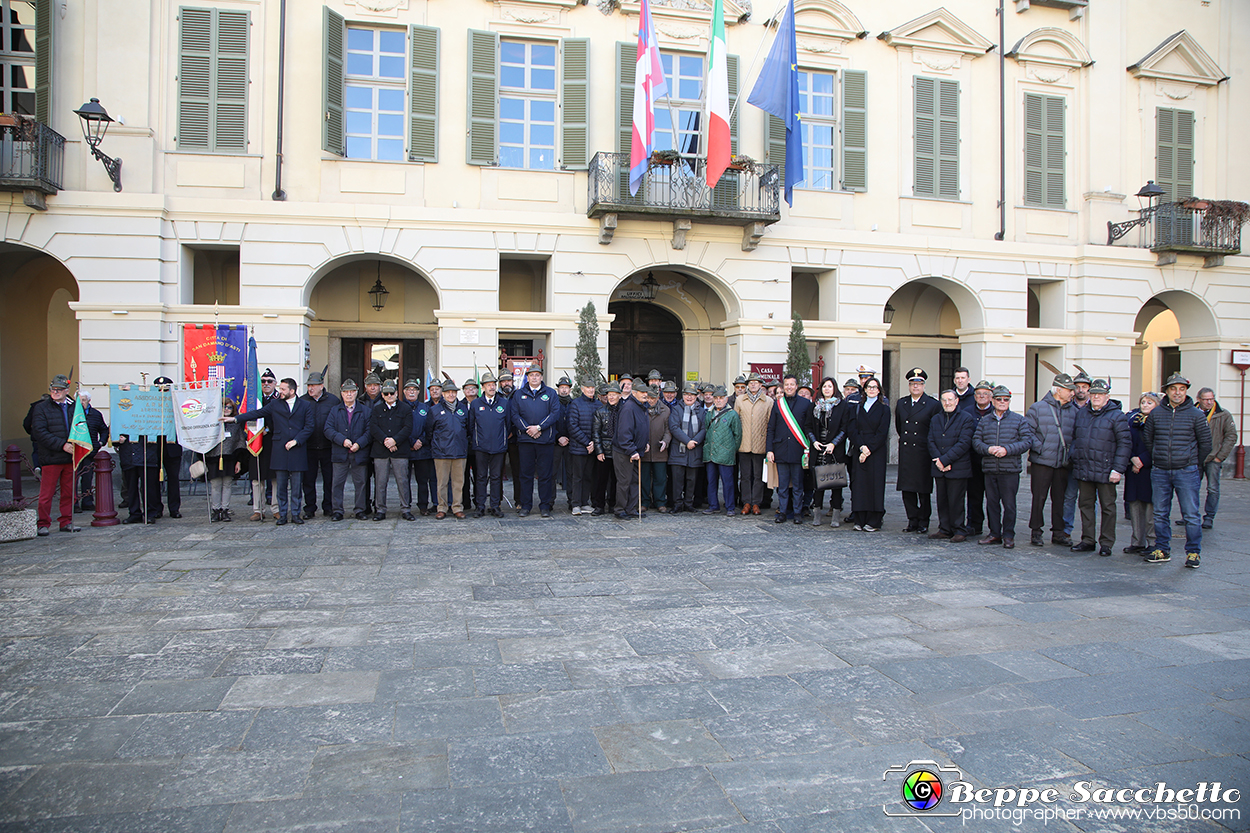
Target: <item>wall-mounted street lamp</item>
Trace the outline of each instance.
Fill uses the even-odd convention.
[[[114,159],[97,149],[104,137],[108,126],[113,120],[102,106],[97,98],[92,99],[74,112],[79,116],[84,137],[89,146],[93,156],[103,164],[116,192],[122,191],[120,172],[122,164],[121,158]]]
[[[888,301],[883,310],[883,323],[888,325],[892,323],[896,310]]]
[[[380,277],[381,260],[378,260],[378,268],[377,279],[374,286],[370,289],[369,293],[372,299],[372,306],[376,311],[380,311],[384,308],[389,292],[382,283]]]
[[[1108,221],[1108,238],[1107,245],[1112,245],[1114,241],[1124,237],[1132,228],[1149,222],[1158,208],[1158,199],[1167,193],[1152,180],[1148,180],[1147,184],[1140,189],[1135,196],[1138,198],[1140,209],[1138,219],[1115,224]]]

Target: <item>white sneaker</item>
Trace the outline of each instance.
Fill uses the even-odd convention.
[[[593,511],[593,505],[584,505],[579,508],[581,508],[582,513],[587,514],[591,514]]]
[[[571,515],[578,515],[582,514],[582,506],[576,506],[571,509]]]

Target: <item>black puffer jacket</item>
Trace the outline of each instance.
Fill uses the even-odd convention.
[[[1192,399],[1188,396],[1180,406],[1173,406],[1167,398],[1150,413],[1143,427],[1143,438],[1152,455],[1152,467],[1163,470],[1177,470],[1201,464],[1211,452],[1212,442],[1210,428],[1203,412],[1196,407]]]
[[[974,434],[974,451],[982,456],[982,468],[985,474],[1001,474],[1018,473],[1022,471],[1021,455],[1030,449],[1032,444],[1032,433],[1025,418],[1017,412],[1008,410],[1000,421],[993,412],[980,420]],[[988,454],[988,447],[1001,446],[1008,452],[1001,458]]]
[[[49,397],[35,404],[31,412],[32,439],[38,449],[40,465],[67,465],[73,462],[72,455],[64,450],[64,445],[68,442],[69,430],[68,422],[72,421],[75,402],[66,395],[63,407]]]
[[[1072,451],[1073,473],[1077,480],[1108,484],[1112,470],[1124,475],[1128,471],[1131,446],[1131,436],[1127,419],[1118,401],[1111,400],[1100,410],[1094,411],[1091,405],[1079,410],[1076,417],[1075,434]]]
[[[930,459],[937,458],[945,465],[951,466],[951,470],[946,472],[939,471],[936,463],[931,463],[932,476],[936,478],[959,479],[972,478],[972,448],[973,438],[978,422],[968,411],[957,407],[956,411],[949,413],[943,411],[934,416],[929,424],[927,444]]]
[[[606,460],[612,458],[612,446],[618,419],[623,402],[619,402],[615,406],[606,404],[594,413],[592,419],[592,431],[595,455],[602,454]]]

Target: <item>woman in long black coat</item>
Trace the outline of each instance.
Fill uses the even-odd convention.
[[[852,512],[855,530],[874,532],[881,528],[885,512],[885,484],[888,459],[888,440],[890,425],[890,408],[881,395],[880,381],[870,378],[861,385],[861,396],[847,422],[850,443],[849,458],[854,461],[855,473],[851,480]]]
[[[827,377],[821,382],[820,397],[815,404],[813,412],[813,454],[810,462],[812,467],[847,462],[846,447],[846,415],[854,405],[849,405],[840,397],[836,380]],[[844,503],[842,486],[830,489],[830,525],[834,527],[840,526]],[[813,511],[813,525],[820,526],[824,497],[821,492],[815,496],[816,507]]]

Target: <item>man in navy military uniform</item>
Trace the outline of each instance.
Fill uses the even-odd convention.
[[[533,482],[537,473],[540,510],[542,518],[550,517],[555,498],[555,484],[553,466],[556,427],[561,410],[557,392],[542,383],[543,373],[541,368],[534,364],[526,373],[526,384],[514,393],[510,401],[510,415],[513,430],[516,434],[520,461],[520,494],[516,496],[519,514],[524,517],[531,512],[533,499]]]
[[[933,489],[932,462],[928,447],[929,424],[933,417],[941,411],[940,403],[924,391],[927,374],[922,368],[916,367],[908,371],[907,376],[910,396],[902,398],[894,408],[895,425],[899,440],[899,452],[896,490],[901,491],[909,525],[902,531],[927,534],[932,512],[931,494]]]
[[[300,514],[301,481],[308,464],[306,445],[313,429],[313,415],[308,402],[297,397],[298,384],[293,378],[284,378],[278,385],[277,398],[270,400],[259,409],[232,417],[222,417],[222,421],[240,424],[258,419],[265,419],[272,445],[270,469],[274,476],[278,502],[277,525],[288,523],[288,507],[290,522],[302,525],[304,521]]]

